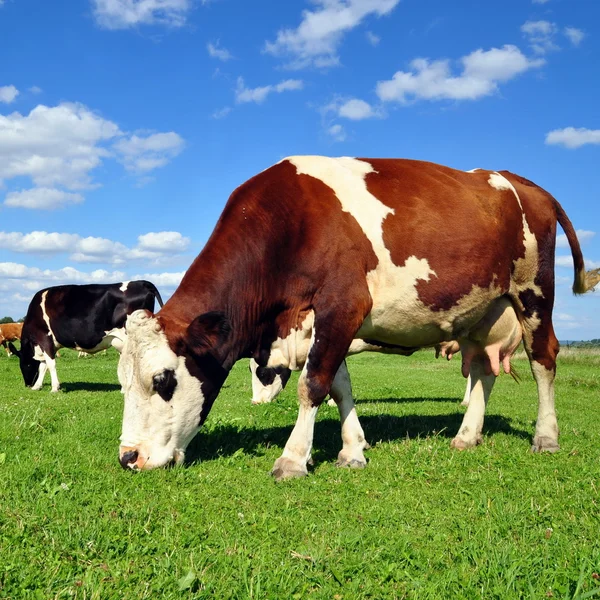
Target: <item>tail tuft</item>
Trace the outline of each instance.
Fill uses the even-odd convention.
[[[600,268],[590,270],[585,273],[585,292],[592,290],[600,281]]]

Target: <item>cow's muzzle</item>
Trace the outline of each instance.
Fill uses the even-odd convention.
[[[137,463],[139,455],[137,450],[128,450],[121,454],[119,460],[121,466],[125,469],[139,470],[139,467]]]

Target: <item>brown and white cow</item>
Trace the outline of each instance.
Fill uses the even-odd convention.
[[[30,303],[23,327],[20,351],[10,345],[12,351],[19,356],[21,370],[25,384],[35,390],[41,389],[46,371],[50,371],[52,392],[57,392],[60,388],[56,367],[57,350],[62,347],[71,348],[92,354],[111,347],[121,351],[124,337],[124,326],[127,316],[138,309],[153,310],[156,300],[163,305],[159,292],[151,282],[140,280],[110,284],[64,285],[42,289],[36,293]]]
[[[182,461],[186,447],[206,418],[233,364],[242,357],[252,357],[261,365],[291,367],[297,363],[296,335],[307,319],[312,323],[309,352],[298,381],[299,411],[297,422],[272,474],[278,479],[306,475],[318,407],[329,393],[337,403],[341,419],[343,447],[338,457],[338,465],[364,467],[366,441],[355,410],[344,357],[354,339],[407,352],[457,339],[463,352],[464,374],[471,376],[471,401],[452,446],[463,449],[480,443],[484,410],[509,339],[486,339],[487,323],[508,303],[517,318],[538,387],[539,406],[533,450],[558,450],[558,428],[554,404],[554,377],[559,346],[552,327],[554,292],[554,255],[557,221],[565,231],[574,260],[574,292],[581,295],[600,279],[598,271],[586,274],[582,254],[572,224],[557,201],[537,185],[513,173],[481,170],[465,172],[426,162],[396,159],[365,159],[300,156],[287,158],[244,183],[233,192],[207,244],[186,273],[178,289],[157,315],[140,310],[128,317],[119,375],[126,395],[119,459],[124,468],[148,469]]]
[[[21,335],[23,326],[23,323],[5,323],[0,325],[0,343],[6,350],[7,356],[11,356],[11,352],[9,346],[9,342],[13,342],[21,339]]]

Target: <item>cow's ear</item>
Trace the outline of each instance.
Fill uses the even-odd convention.
[[[187,341],[188,345],[196,354],[200,354],[217,351],[219,347],[227,340],[231,332],[231,327],[228,318],[224,313],[216,311],[212,311],[202,314],[194,319],[187,329]]]
[[[11,352],[20,358],[21,355],[21,351],[16,348],[12,343],[13,342],[8,342],[8,346]]]

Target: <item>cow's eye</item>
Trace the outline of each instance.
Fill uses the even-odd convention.
[[[174,371],[171,369],[167,369],[158,374],[153,377],[153,390],[160,395],[163,400],[170,401],[174,393],[177,382]]]

